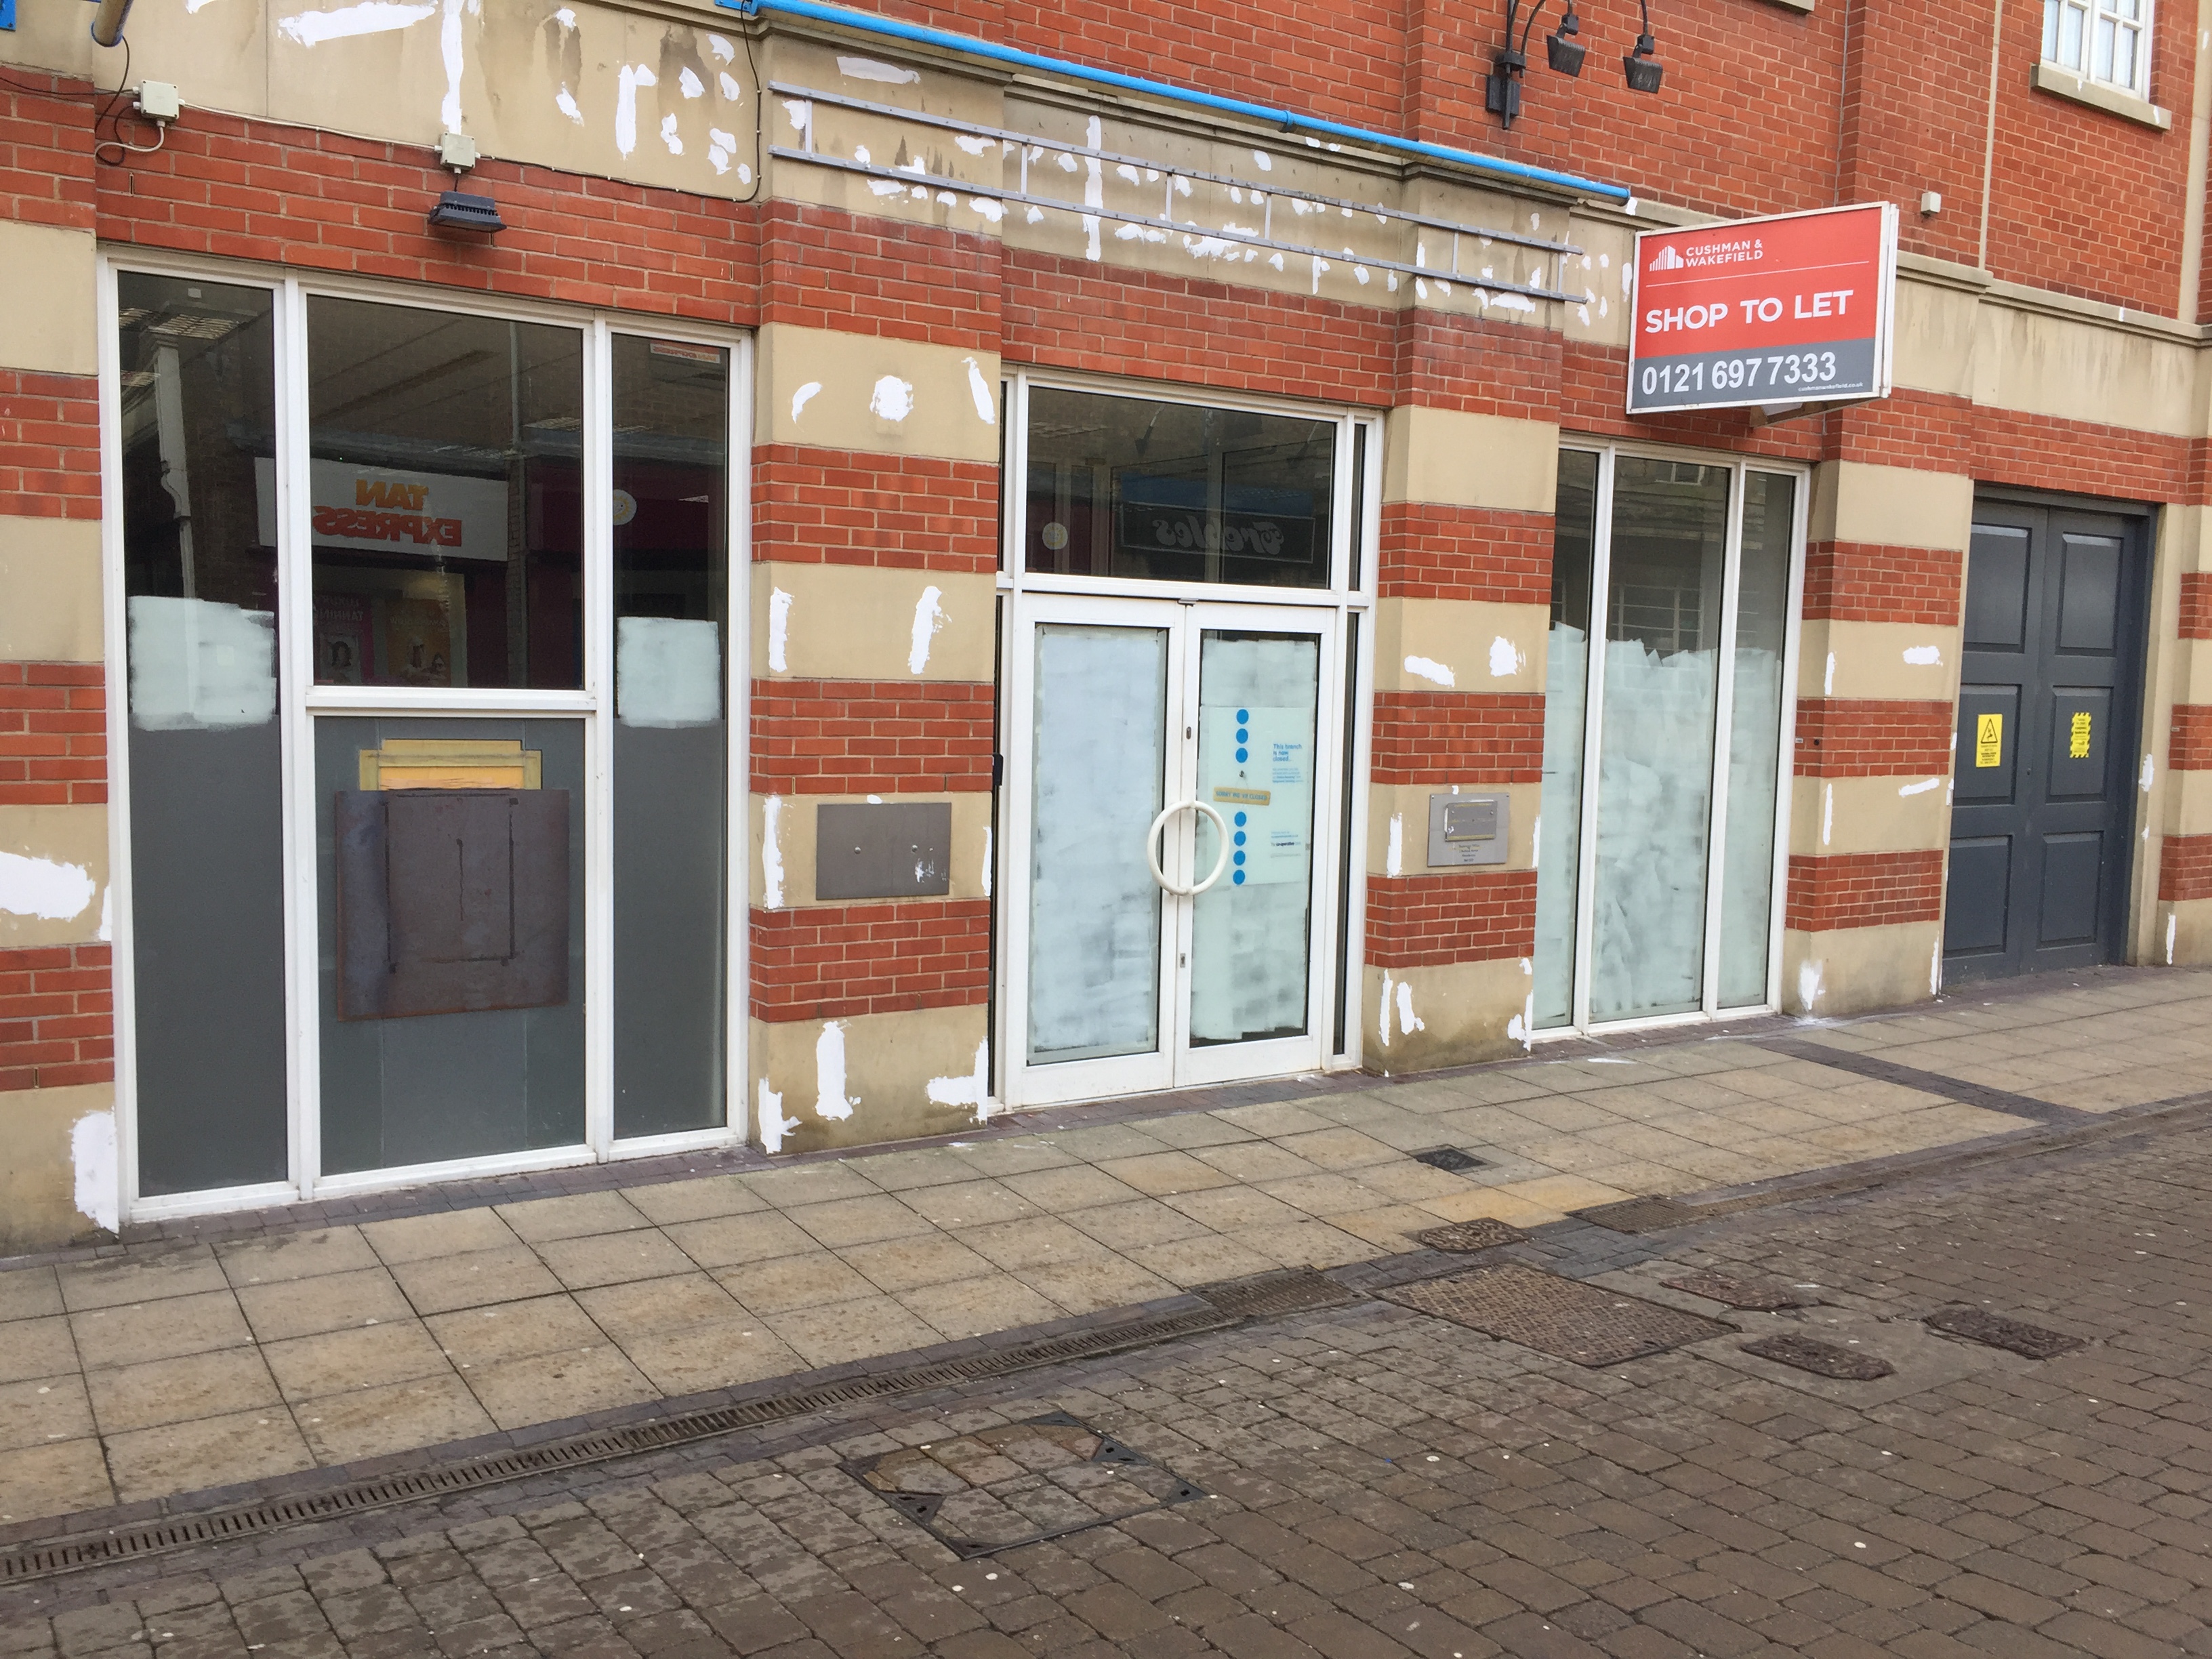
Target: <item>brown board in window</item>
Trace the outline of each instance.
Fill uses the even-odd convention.
[[[339,791],[336,801],[340,1018],[358,1019],[559,1005],[568,1001],[569,896],[568,791],[439,790]]]

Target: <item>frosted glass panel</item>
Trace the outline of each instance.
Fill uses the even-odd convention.
[[[1796,480],[1789,477],[1751,472],[1746,481],[1735,639],[1728,805],[1723,866],[1719,1005],[1723,1007],[1759,1004],[1766,1000],[1782,696],[1782,667],[1786,630]]]
[[[1033,1064],[1152,1052],[1159,1043],[1160,892],[1148,870],[1144,836],[1161,806],[1165,729],[1167,634],[1160,629],[1043,624],[1036,632],[1028,1060]]]
[[[1542,795],[1537,833],[1537,884],[1533,1023],[1539,1029],[1568,1024],[1571,1019],[1592,580],[1599,456],[1592,453],[1564,451],[1559,459],[1550,629],[1547,650]]]
[[[1191,1040],[1193,1047],[1303,1035],[1307,1029],[1316,724],[1320,643],[1314,637],[1208,631],[1203,635],[1200,672],[1199,799],[1214,806],[1231,826],[1231,863],[1221,880],[1195,900],[1192,941]],[[1212,871],[1221,848],[1212,823],[1200,814],[1194,869],[1200,877]]]
[[[1724,467],[1623,457],[1616,464],[1602,681],[1602,709],[1593,921],[1590,1018],[1603,1020],[1695,1010],[1701,1006],[1706,871],[1711,821],[1712,744],[1729,473]]]

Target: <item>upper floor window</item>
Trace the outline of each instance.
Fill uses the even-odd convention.
[[[2148,100],[2148,33],[2151,19],[2151,0],[2045,0],[2042,52],[2045,61],[2136,97]]]

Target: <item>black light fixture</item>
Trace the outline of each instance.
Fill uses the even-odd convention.
[[[1544,0],[1537,0],[1528,8],[1526,23],[1522,26],[1517,46],[1515,39],[1515,27],[1519,20],[1522,0],[1507,0],[1504,46],[1494,57],[1492,71],[1486,77],[1486,106],[1488,112],[1500,116],[1504,126],[1510,130],[1520,112],[1521,80],[1527,67],[1526,47]]]
[[[1547,40],[1547,57],[1551,69],[1571,76],[1579,76],[1587,52],[1586,46],[1569,38],[1580,34],[1580,27],[1573,0],[1567,0],[1567,10],[1559,27]]]
[[[493,198],[488,195],[465,192],[457,188],[442,191],[427,217],[433,227],[496,234],[506,228]],[[473,139],[457,132],[442,133],[435,148],[440,162],[453,172],[457,187],[464,173],[475,166],[480,155]]]
[[[1648,0],[1641,0],[1642,31],[1639,34],[1632,54],[1624,55],[1623,63],[1627,87],[1633,92],[1649,94],[1660,90],[1664,66],[1656,59],[1656,44],[1650,28]]]

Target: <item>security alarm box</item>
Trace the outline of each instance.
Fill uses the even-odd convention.
[[[1510,796],[1504,794],[1437,793],[1430,797],[1427,866],[1433,868],[1504,864],[1508,859],[1510,838]]]

